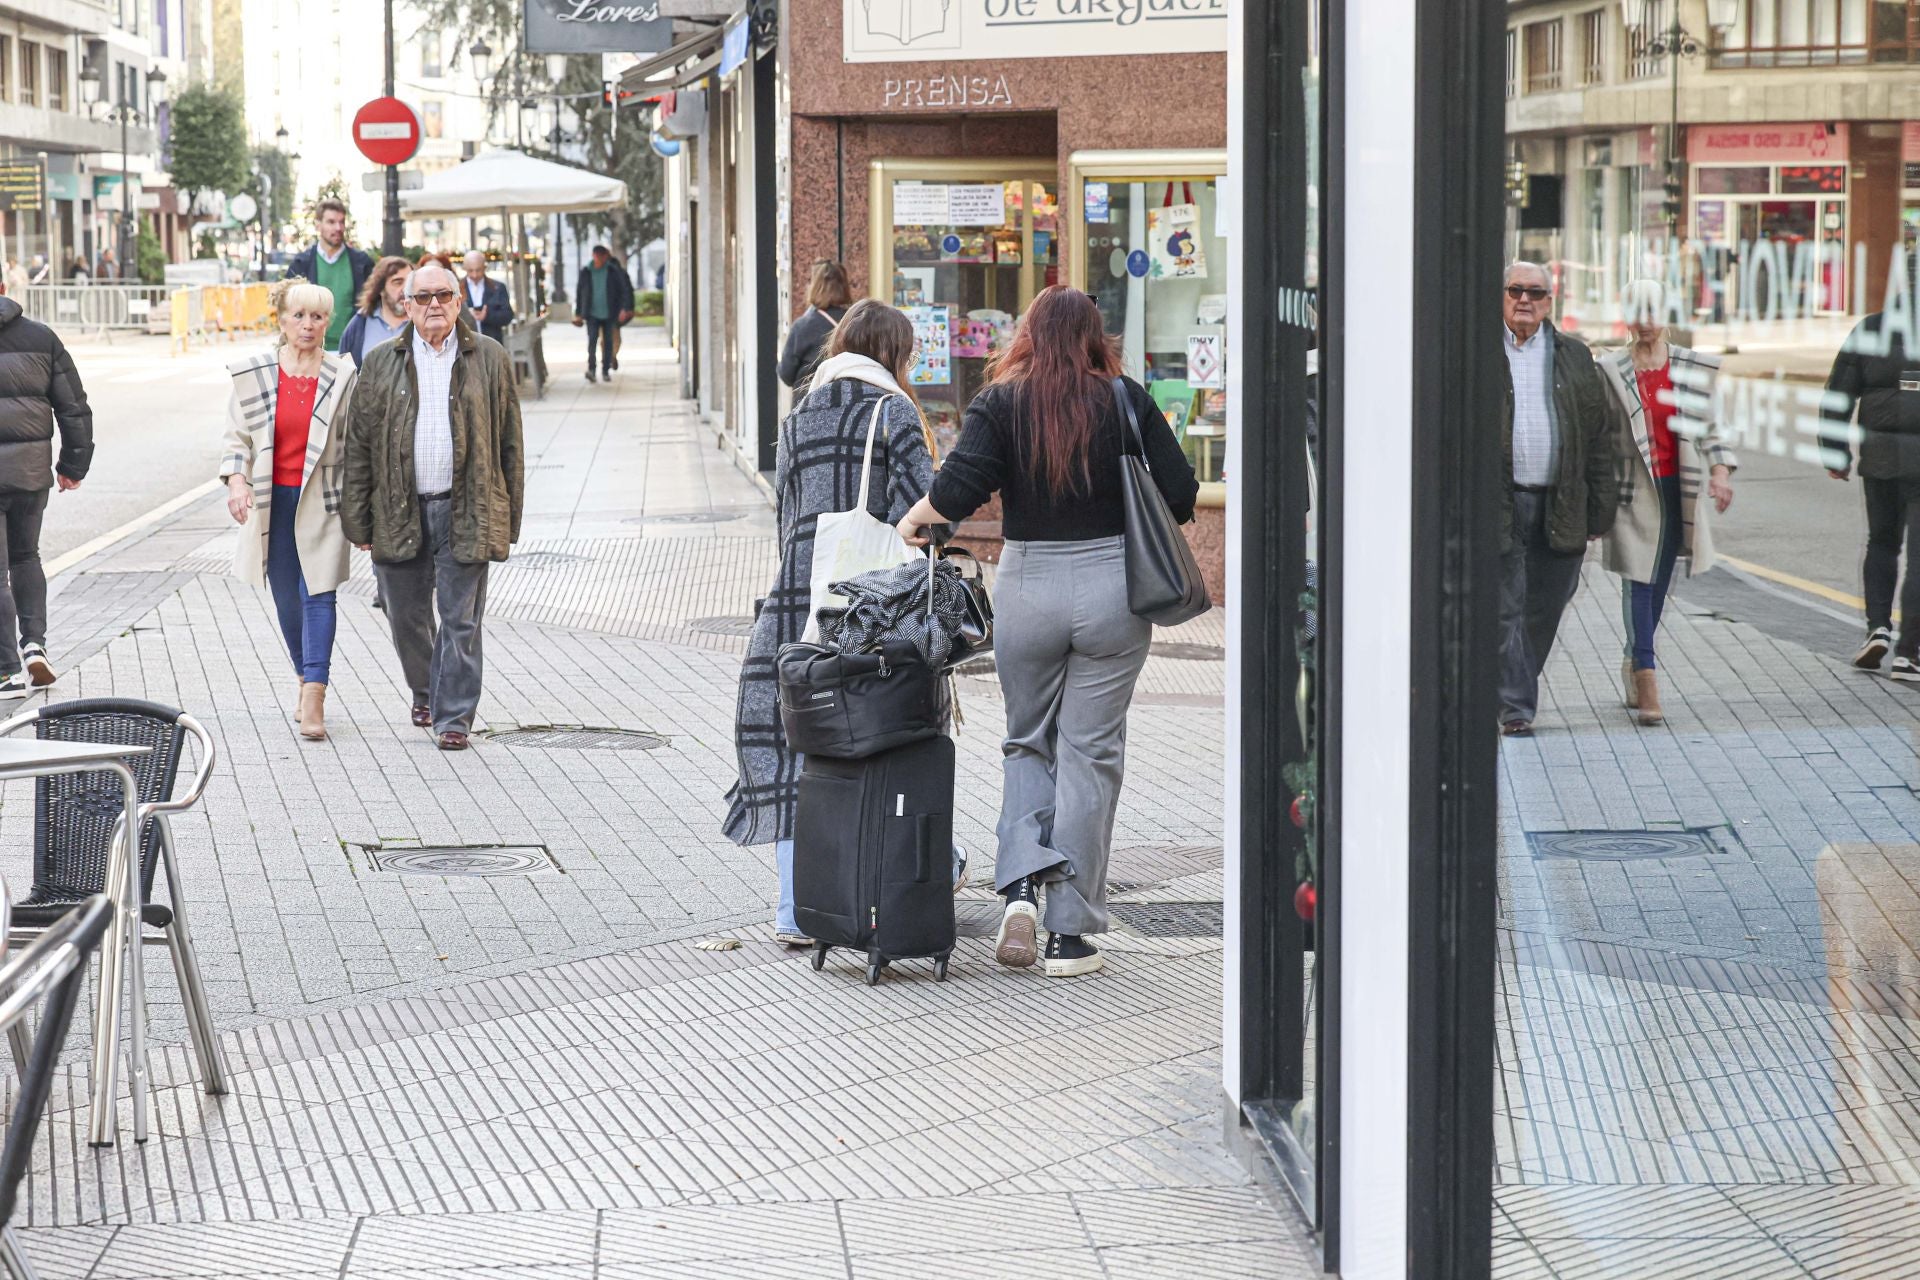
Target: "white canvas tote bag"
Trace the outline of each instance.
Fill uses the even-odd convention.
[[[824,513],[817,517],[810,578],[810,606],[803,641],[817,643],[820,635],[819,613],[822,608],[842,608],[848,601],[829,590],[829,584],[877,569],[889,568],[918,558],[892,525],[869,514],[868,505],[874,440],[883,409],[892,396],[881,396],[870,417],[861,470],[860,490],[855,506],[846,512]]]

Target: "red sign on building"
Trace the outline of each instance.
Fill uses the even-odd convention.
[[[1688,126],[1687,133],[1687,160],[1693,164],[1742,164],[1842,162],[1848,159],[1848,135],[1846,123],[1827,124],[1818,122]]]
[[[381,97],[370,101],[359,109],[352,122],[352,136],[356,146],[369,160],[378,165],[400,165],[411,159],[418,150],[422,134],[421,122],[412,107],[395,97]]]

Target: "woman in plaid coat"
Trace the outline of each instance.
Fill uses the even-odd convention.
[[[340,518],[345,410],[357,375],[351,360],[325,352],[323,342],[333,303],[330,291],[291,277],[279,287],[275,301],[282,337],[277,348],[230,365],[232,384],[219,473],[228,490],[228,510],[239,525],[234,574],[254,586],[270,586],[278,618],[300,685],[297,708],[300,737],[324,739],[324,706],[335,627],[335,591],[348,575],[350,548]]]
[[[1655,634],[1677,564],[1684,559],[1689,576],[1704,572],[1715,564],[1710,517],[1725,512],[1733,499],[1732,478],[1738,460],[1720,440],[1713,410],[1719,359],[1669,344],[1664,323],[1665,289],[1660,281],[1644,279],[1630,283],[1622,300],[1632,343],[1600,361],[1603,380],[1624,410],[1626,435],[1615,452],[1623,463],[1621,508],[1604,544],[1604,565],[1622,576],[1622,608],[1627,640],[1621,675],[1626,706],[1637,711],[1641,725],[1658,725],[1663,718],[1655,672]]]

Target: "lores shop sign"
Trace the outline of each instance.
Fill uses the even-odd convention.
[[[844,58],[849,62],[1030,58],[1225,51],[1228,43],[1229,0],[844,0]]]
[[[525,48],[532,53],[650,53],[664,51],[672,45],[671,19],[660,13],[660,0],[524,0]]]

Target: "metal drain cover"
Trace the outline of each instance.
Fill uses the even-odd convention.
[[[751,635],[755,622],[754,616],[746,615],[725,615],[702,617],[688,620],[685,624],[688,630],[716,635],[746,637]]]
[[[549,551],[528,551],[510,557],[508,563],[522,568],[539,569],[557,568],[591,561],[594,557],[572,553]]]
[[[575,725],[540,725],[523,727],[487,735],[490,742],[516,747],[579,750],[651,750],[669,745],[670,739],[665,735],[645,730]]]
[[[1110,903],[1108,909],[1111,915],[1135,933],[1147,937],[1221,937],[1223,933],[1223,904],[1218,901],[1199,902],[1141,903]]]
[[[1721,851],[1707,829],[1652,831],[1645,830],[1528,832],[1527,839],[1535,859],[1568,859],[1598,861],[1633,861],[1712,856]]]
[[[1152,642],[1149,647],[1150,656],[1177,660],[1198,661],[1223,661],[1226,655],[1224,647],[1186,642]]]
[[[367,855],[374,870],[401,874],[463,877],[508,876],[556,873],[560,870],[544,846],[477,845],[473,846],[435,846],[387,849],[378,847],[360,846]]]
[[[644,523],[675,524],[694,524],[726,522],[743,518],[747,513],[740,511],[707,510],[709,511],[687,512],[649,517],[639,517],[637,522]]]

